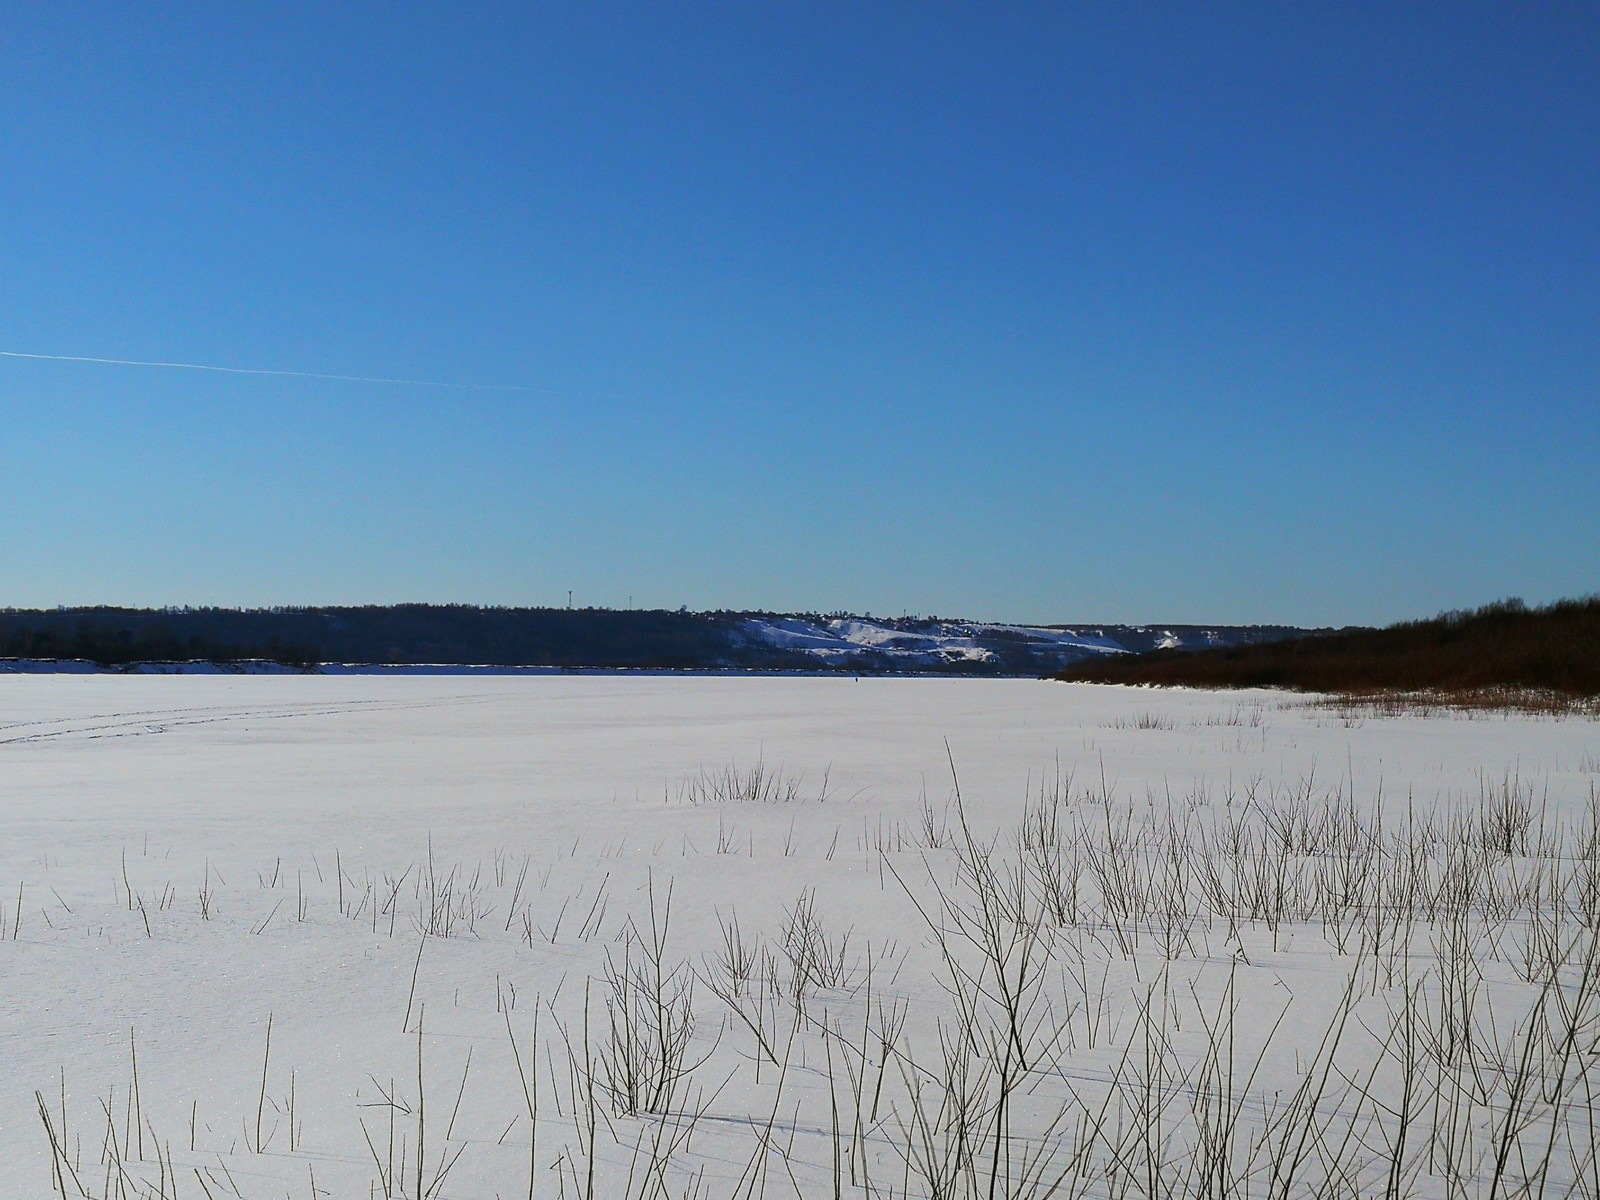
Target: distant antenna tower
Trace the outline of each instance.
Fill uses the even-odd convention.
[[[570,609],[573,607],[573,593],[571,589],[568,590],[568,601],[567,608]]]

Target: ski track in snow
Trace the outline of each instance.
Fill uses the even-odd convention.
[[[370,700],[332,706],[312,704],[281,705],[276,707],[156,709],[127,712],[98,713],[86,718],[37,720],[0,723],[0,746],[81,737],[92,739],[157,734],[191,726],[231,723],[254,720],[287,720],[381,712],[418,710],[487,702],[486,697],[458,696],[421,703],[405,703]]]

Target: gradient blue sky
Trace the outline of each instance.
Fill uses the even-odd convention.
[[[0,358],[0,605],[412,601],[613,605],[871,610],[1041,621],[1382,622],[1519,594],[1533,603],[1600,588],[1600,9],[1590,3],[1519,5],[71,5],[10,5],[0,28],[0,350],[493,384],[529,390],[442,389]]]

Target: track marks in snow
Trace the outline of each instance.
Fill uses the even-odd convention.
[[[68,740],[152,736],[182,728],[247,721],[285,720],[445,708],[492,702],[497,697],[480,695],[458,695],[413,702],[378,700],[358,700],[339,703],[302,703],[262,706],[161,709],[103,713],[41,721],[15,722],[0,726],[0,746]]]

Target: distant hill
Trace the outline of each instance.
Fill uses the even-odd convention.
[[[1508,690],[1545,692],[1568,698],[1600,697],[1600,596],[1529,608],[1514,600],[1378,629],[1350,629],[1274,642],[1186,652],[1163,650],[1116,660],[1102,659],[1071,664],[1056,676],[1067,681],[1209,687],[1274,687],[1333,693],[1396,691],[1426,693],[1486,693]]]
[[[1160,647],[1221,647],[1264,641],[1304,632],[1281,627],[1123,626],[1033,626],[912,617],[645,610],[519,608],[412,604],[243,610],[215,608],[139,609],[99,607],[0,611],[0,670],[49,669],[47,664],[74,661],[102,669],[131,669],[142,663],[272,663],[313,670],[323,664],[779,670],[1045,676],[1075,661],[1127,656]]]

